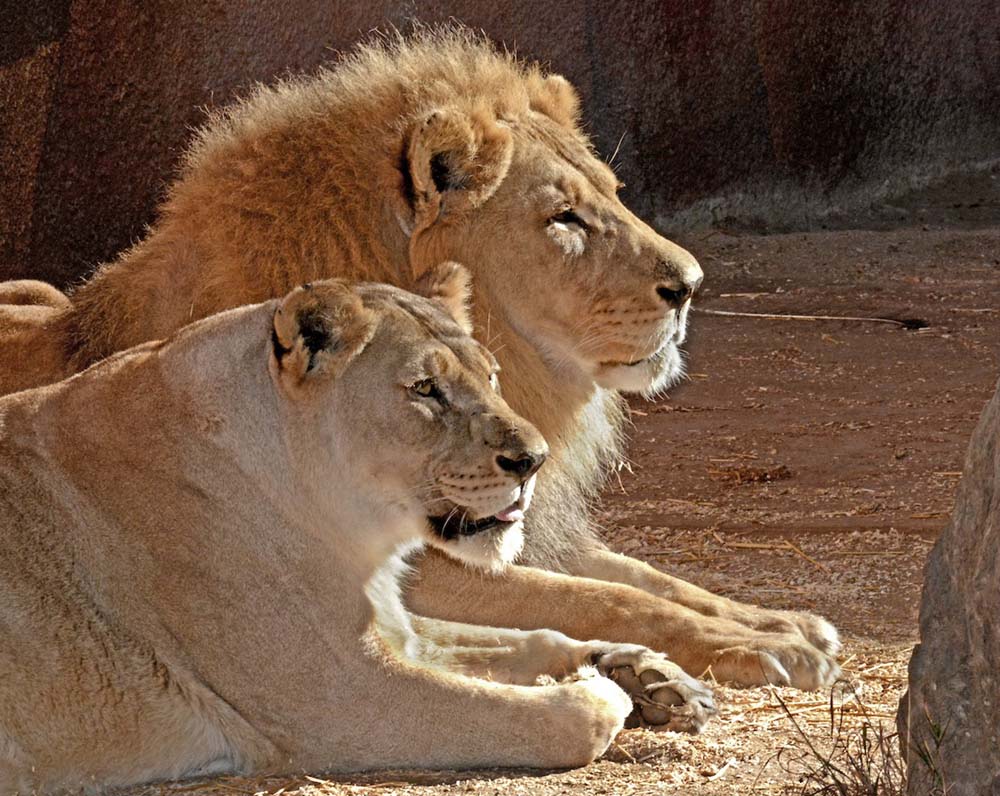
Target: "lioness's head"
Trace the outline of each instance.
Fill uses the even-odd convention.
[[[497,568],[512,561],[523,545],[522,524],[532,496],[536,473],[548,454],[546,442],[532,425],[511,410],[499,394],[495,357],[468,334],[468,273],[451,262],[428,271],[420,286],[424,297],[382,284],[351,285],[336,279],[297,288],[282,301],[274,314],[271,374],[286,396],[317,419],[314,432],[320,448],[352,468],[354,476],[388,505],[417,513],[426,539],[456,557],[484,567]]]
[[[453,96],[415,119],[405,137],[400,161],[402,198],[397,216],[410,237],[410,263],[419,274],[423,264],[453,258],[470,264],[478,287],[489,292],[491,307],[502,306],[510,324],[567,377],[590,378],[605,387],[651,394],[669,385],[683,370],[678,347],[683,341],[690,299],[702,280],[702,272],[693,255],[662,237],[634,215],[618,198],[620,183],[609,166],[596,155],[578,125],[578,97],[566,79],[522,65],[477,41],[450,40],[451,56],[470,73],[468,95]]]

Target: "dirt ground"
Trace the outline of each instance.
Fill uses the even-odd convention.
[[[968,438],[1000,372],[1000,227],[931,215],[904,228],[763,236],[700,233],[681,240],[700,258],[708,278],[697,307],[707,310],[918,318],[928,325],[918,330],[860,321],[799,321],[728,317],[697,313],[693,317],[688,380],[658,402],[633,401],[632,463],[608,489],[601,509],[610,546],[727,595],[765,605],[819,611],[839,626],[846,641],[841,663],[857,685],[870,721],[890,729],[915,633],[921,574],[926,555],[950,512]],[[822,750],[830,743],[829,695],[766,689],[738,690],[718,687],[720,714],[699,737],[636,730],[623,732],[605,758],[583,770],[542,774],[507,772],[383,776],[332,782],[306,778],[259,781],[235,779],[154,789],[156,793],[415,794],[694,794],[797,793],[803,740],[777,701],[780,696],[799,725]],[[858,721],[859,703],[850,702],[840,711],[849,725]]]

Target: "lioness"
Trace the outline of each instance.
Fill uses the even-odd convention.
[[[778,682],[816,689],[836,677],[837,633],[829,623],[810,614],[765,610],[722,598],[610,550],[599,541],[589,510],[610,464],[618,462],[624,417],[619,390],[655,394],[678,378],[690,298],[703,276],[695,259],[636,218],[616,196],[620,186],[611,169],[595,156],[578,123],[579,100],[567,80],[516,60],[465,31],[444,30],[362,46],[333,69],[263,89],[213,118],[197,137],[147,237],[76,290],[61,333],[75,369],[225,308],[278,296],[302,281],[337,276],[412,286],[432,264],[451,259],[469,263],[475,275],[475,335],[494,349],[504,369],[510,405],[534,423],[551,443],[551,457],[539,481],[521,566],[487,580],[442,555],[425,555],[409,602],[418,612],[446,619],[527,628],[555,628],[577,638],[610,638],[666,651],[688,671],[744,684]]]
[[[454,267],[433,282],[430,301],[387,286],[321,282],[264,304],[231,311],[190,326],[165,343],[144,344],[51,387],[25,391],[0,400],[0,793],[105,787],[206,773],[402,767],[567,766],[585,764],[604,751],[632,708],[630,700],[615,683],[588,668],[568,682],[530,687],[507,684],[568,675],[588,664],[659,671],[665,659],[639,647],[572,640],[553,632],[480,628],[411,617],[399,601],[394,549],[421,537],[463,560],[500,569],[516,555],[536,470],[546,455],[545,441],[495,392],[496,361],[443,310],[449,303],[460,319],[463,276]],[[708,690],[689,678],[671,689],[690,687],[710,710]]]

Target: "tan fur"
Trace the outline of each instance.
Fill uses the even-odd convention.
[[[32,280],[14,280],[0,283],[0,371],[0,395],[52,382],[69,374],[60,324],[70,307],[70,300],[54,287],[43,282]]]
[[[399,556],[423,538],[461,557],[466,549],[433,533],[425,517],[458,500],[474,514],[498,512],[524,484],[496,466],[497,456],[544,455],[545,445],[535,429],[508,409],[491,384],[494,360],[433,302],[383,286],[322,282],[273,301],[208,318],[168,340],[124,352],[69,380],[0,399],[0,793],[84,788],[88,791],[197,774],[349,770],[393,767],[568,766],[587,763],[606,748],[631,709],[629,698],[612,682],[581,666],[600,657],[632,665],[649,651],[574,641],[547,630],[535,633],[471,627],[410,617],[398,597]],[[501,537],[521,534],[518,522],[492,532],[472,559],[501,567],[512,553]],[[460,676],[487,672],[512,683],[533,683],[541,675],[574,675],[564,683],[527,687]],[[415,392],[414,385],[429,377],[448,396],[447,406]],[[470,486],[491,467],[498,487]],[[449,480],[465,473],[471,483],[458,487]]]
[[[76,293],[62,333],[77,368],[218,310],[283,294],[298,282],[330,276],[375,279],[410,288],[432,265],[451,258],[466,263],[474,270],[474,333],[498,353],[507,399],[551,440],[551,459],[541,476],[522,561],[530,565],[633,585],[632,600],[652,602],[649,619],[612,617],[607,598],[582,599],[592,585],[557,579],[558,589],[543,571],[522,579],[517,601],[531,616],[531,627],[553,626],[572,635],[585,628],[639,638],[669,652],[682,645],[694,670],[732,660],[729,670],[738,682],[757,683],[767,678],[753,650],[766,650],[784,679],[809,688],[835,675],[836,631],[816,616],[764,611],[717,597],[602,548],[588,511],[610,463],[618,462],[623,413],[619,390],[656,393],[679,376],[690,293],[702,276],[692,255],[658,235],[620,203],[612,170],[595,156],[577,123],[579,102],[567,80],[521,63],[462,30],[431,32],[363,47],[330,70],[263,89],[212,119],[198,135],[148,237],[101,270]],[[451,614],[466,573],[442,559],[412,599],[428,614]],[[510,603],[490,599],[481,580],[469,585],[482,605],[496,605],[490,624],[502,624]],[[675,632],[686,605],[701,613],[697,634],[678,637]],[[557,616],[538,596],[555,588],[563,605]]]

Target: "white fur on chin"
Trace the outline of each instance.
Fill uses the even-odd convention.
[[[602,387],[630,393],[638,393],[648,398],[656,396],[677,382],[684,375],[684,365],[679,349],[673,344],[669,344],[669,348],[664,354],[635,365],[602,365],[594,375],[595,382]]]
[[[498,574],[515,561],[524,546],[523,521],[518,521],[502,532],[487,532],[466,536],[447,541],[432,536],[431,543],[452,557],[493,574]]]

